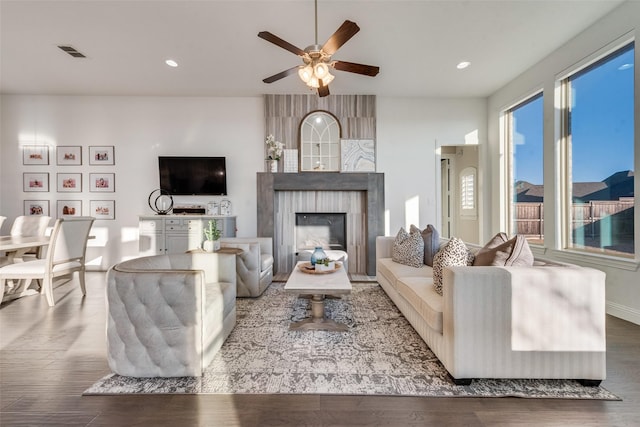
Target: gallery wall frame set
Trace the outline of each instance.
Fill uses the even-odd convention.
[[[26,145],[22,147],[23,155],[23,165],[49,165],[49,147],[46,145]]]
[[[96,218],[96,220],[115,220],[115,200],[90,200],[90,215]]]
[[[82,192],[82,173],[57,173],[57,192]]]
[[[57,146],[56,151],[57,165],[64,166],[69,166],[82,165],[82,146]]]
[[[49,173],[43,172],[36,172],[32,173],[26,172],[23,175],[23,192],[49,192]]]
[[[50,209],[48,200],[24,200],[24,216],[50,216]]]
[[[114,146],[89,146],[89,165],[115,165]]]

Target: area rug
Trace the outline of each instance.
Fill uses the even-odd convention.
[[[263,394],[320,394],[452,397],[510,397],[619,400],[619,398],[602,387],[584,387],[573,380],[474,380],[470,386],[458,386],[453,383],[446,370],[377,283],[354,283],[352,293],[340,299],[327,299],[326,312],[331,319],[348,324],[349,332],[307,331],[289,331],[289,323],[309,316],[309,300],[284,292],[284,284],[274,282],[260,298],[237,299],[237,325],[202,377],[136,379],[112,374],[101,379],[85,391],[84,395],[105,394],[225,394],[240,393]]]

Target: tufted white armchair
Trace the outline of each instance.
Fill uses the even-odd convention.
[[[242,254],[237,256],[237,297],[257,297],[261,295],[268,286],[272,283],[273,277],[273,266],[274,262],[273,253],[273,245],[271,237],[261,237],[243,238],[232,237],[228,238],[221,238],[221,247],[239,248],[243,250]]]
[[[135,377],[164,377],[201,376],[236,324],[236,288],[235,255],[212,253],[190,253],[152,256],[133,259],[113,266],[107,273],[107,344],[108,362],[112,371],[120,375]]]

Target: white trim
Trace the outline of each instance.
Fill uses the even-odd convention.
[[[597,267],[607,267],[630,271],[637,271],[640,266],[640,263],[631,259],[626,259],[600,254],[595,254],[571,250],[558,250],[552,249],[548,251],[553,259],[556,259],[572,263],[587,264]]]
[[[613,316],[630,322],[635,324],[640,325],[640,311],[627,306],[622,305],[617,303],[606,301],[606,313]]]

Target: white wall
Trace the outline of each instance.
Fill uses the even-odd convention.
[[[385,213],[387,217],[386,235],[395,235],[400,227],[408,228],[412,223],[424,229],[428,223],[441,230],[440,203],[440,160],[439,147],[465,145],[486,144],[486,101],[482,99],[453,99],[393,98],[377,97],[377,171],[385,173]]]
[[[14,217],[23,214],[23,199],[50,200],[51,215],[55,218],[56,200],[83,200],[83,213],[89,215],[89,200],[115,200],[116,220],[95,222],[92,233],[98,238],[91,241],[87,254],[91,267],[105,269],[124,258],[138,256],[138,214],[153,214],[147,203],[149,193],[159,187],[157,159],[158,155],[223,156],[227,157],[228,192],[234,214],[237,218],[238,237],[256,235],[256,172],[264,170],[264,127],[262,98],[204,98],[194,97],[176,98],[154,97],[84,97],[3,95],[1,101],[0,213],[8,218],[1,232],[6,235]],[[23,166],[20,144],[45,143],[51,147],[49,166]],[[22,193],[22,172],[49,172],[51,190],[47,193]],[[82,145],[83,166],[56,166],[55,145]],[[115,172],[116,193],[89,193],[88,180],[90,172]],[[79,193],[57,193],[56,174],[60,172],[82,172],[83,191]],[[89,166],[88,161],[88,146],[115,146],[115,166]],[[205,203],[209,200],[221,200],[222,197],[183,197],[174,198],[176,203]]]
[[[640,56],[638,42],[640,31],[640,2],[628,1],[618,8],[490,97],[488,104],[488,156],[481,158],[482,167],[493,191],[484,193],[484,225],[489,235],[506,229],[506,220],[502,214],[505,201],[505,190],[503,148],[500,143],[500,115],[502,111],[537,90],[544,89],[544,162],[545,166],[544,183],[556,183],[555,165],[560,161],[557,156],[556,131],[559,125],[554,106],[554,91],[557,77],[622,37],[629,33],[636,37],[635,64],[635,169],[640,165],[640,96]],[[545,247],[535,251],[549,257],[601,269],[607,273],[607,309],[609,313],[640,325],[640,273],[637,268],[640,257],[640,211],[636,197],[635,224],[636,261],[618,262],[603,257],[571,254],[559,250],[559,222],[555,221],[558,199],[553,185],[545,185]],[[635,194],[640,188],[640,179],[636,179]]]

